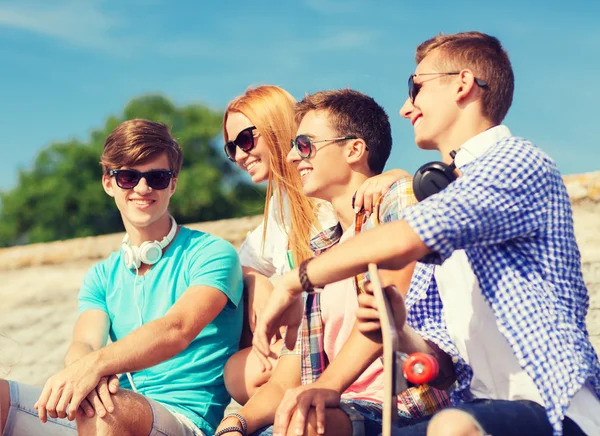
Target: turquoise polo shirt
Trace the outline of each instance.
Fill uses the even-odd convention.
[[[135,271],[126,267],[121,252],[113,253],[106,259],[94,265],[85,276],[79,295],[79,313],[92,309],[98,309],[107,313],[110,319],[110,338],[114,343],[146,323],[164,316],[187,289],[192,286],[208,286],[218,289],[229,298],[227,305],[214,320],[204,328],[185,350],[169,360],[131,375],[139,393],[159,402],[172,411],[186,416],[207,434],[213,434],[230,399],[224,384],[223,372],[224,366],[229,357],[238,350],[243,318],[243,305],[242,298],[243,286],[242,271],[236,251],[230,243],[209,234],[180,227],[179,232],[160,260],[144,276],[136,276]],[[123,388],[132,389],[126,375],[122,375],[120,381]]]

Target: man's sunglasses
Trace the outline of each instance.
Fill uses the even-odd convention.
[[[358,139],[358,137],[353,135],[347,135],[347,136],[330,139],[326,139],[314,141],[309,136],[305,135],[298,135],[295,140],[293,138],[291,141],[291,148],[294,149],[295,148],[298,154],[302,159],[306,159],[310,158],[313,152],[313,145],[318,143],[325,142],[334,142],[353,139]]]
[[[415,83],[414,78],[419,76],[436,75],[442,76],[449,75],[457,75],[461,72],[439,72],[435,73],[427,73],[413,74],[409,76],[408,83],[408,89],[409,97],[414,105],[416,97],[420,90],[423,84],[421,83]],[[475,83],[479,86],[483,88],[488,86],[487,82],[479,78],[475,78]]]
[[[251,126],[247,128],[240,131],[235,140],[227,142],[224,146],[224,151],[230,161],[235,162],[236,146],[240,148],[243,152],[247,153],[254,148],[255,144],[254,139],[253,130],[257,130],[255,126]]]
[[[163,190],[168,187],[173,176],[173,172],[169,170],[153,170],[146,172],[142,172],[131,169],[123,169],[121,170],[110,170],[109,175],[115,177],[115,180],[118,186],[123,189],[132,189],[137,186],[142,177],[145,178],[147,185],[151,188],[157,190]]]

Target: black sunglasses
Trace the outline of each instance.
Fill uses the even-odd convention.
[[[307,159],[311,157],[313,150],[313,144],[324,142],[334,142],[338,141],[354,139],[358,139],[358,137],[353,135],[347,135],[347,136],[330,139],[326,139],[314,141],[309,136],[305,135],[298,135],[295,140],[293,138],[291,141],[291,149],[295,148],[299,156],[303,159]]]
[[[255,126],[251,126],[247,128],[240,131],[235,140],[225,143],[224,148],[225,153],[230,161],[235,162],[235,158],[236,146],[246,153],[253,149],[255,145],[254,140],[253,130],[257,130]]]
[[[142,177],[145,178],[147,184],[150,188],[158,190],[163,190],[168,187],[173,176],[173,172],[169,170],[153,170],[146,172],[141,172],[137,170],[129,169],[123,169],[121,170],[110,170],[108,175],[114,176],[118,186],[123,189],[132,189],[137,186]]]
[[[418,76],[437,75],[441,76],[450,75],[457,75],[461,72],[439,72],[435,73],[427,73],[413,74],[409,76],[408,83],[408,89],[409,97],[414,105],[416,97],[420,90],[423,85],[422,83],[415,83],[414,78]],[[487,82],[479,78],[475,78],[475,83],[479,86],[483,88],[488,86]]]

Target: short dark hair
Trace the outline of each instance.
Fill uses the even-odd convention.
[[[308,112],[322,110],[328,112],[331,126],[339,136],[354,135],[364,140],[368,148],[368,167],[376,174],[381,174],[390,155],[392,143],[391,128],[388,116],[383,108],[372,98],[355,90],[347,89],[324,91],[306,95],[303,100],[297,103],[295,111],[296,120],[298,124]]]
[[[181,147],[171,134],[170,130],[165,124],[142,119],[133,119],[120,123],[106,139],[100,163],[103,170],[103,174],[107,174],[109,170],[121,168],[125,166],[131,166],[149,161],[162,153],[166,153],[171,170],[176,177],[182,168],[183,159]]]
[[[475,76],[487,82],[487,86],[483,93],[482,100],[482,107],[483,115],[495,124],[500,124],[505,117],[512,103],[514,91],[514,75],[508,55],[497,38],[480,32],[473,31],[446,35],[441,34],[425,41],[418,46],[416,52],[416,63],[418,64],[428,55],[434,52],[439,55],[439,69],[454,70],[468,68],[472,70]]]

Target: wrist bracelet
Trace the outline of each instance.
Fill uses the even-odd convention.
[[[237,432],[245,436],[245,432],[244,431],[241,427],[235,426],[230,426],[232,427],[228,427],[224,428],[215,434],[214,436],[221,436],[229,432]]]
[[[225,419],[229,417],[233,417],[237,418],[240,422],[243,429],[243,434],[244,436],[247,432],[247,423],[244,417],[241,415],[237,413],[231,413],[227,415],[222,419]]]
[[[312,292],[315,288],[308,277],[307,270],[307,264],[314,258],[308,258],[302,262],[299,268],[299,279],[301,283],[302,289],[305,292]]]

